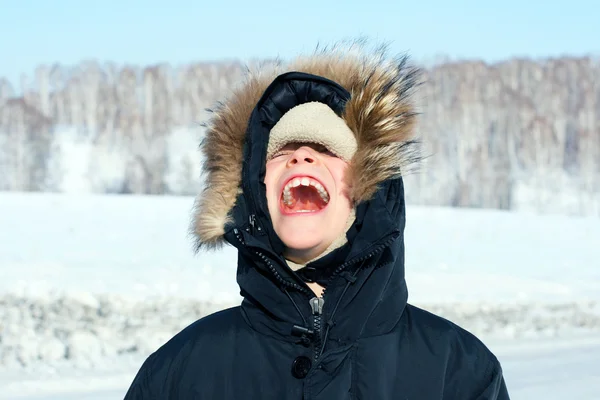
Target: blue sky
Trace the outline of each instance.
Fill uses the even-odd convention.
[[[476,1],[444,0],[414,1],[350,0],[334,2],[304,0],[298,3],[266,0],[243,1],[175,0],[168,1],[148,0],[131,1],[51,0],[0,0],[0,74],[16,84],[22,73],[32,76],[35,65],[57,63],[69,65],[88,59],[145,65],[164,61],[176,65],[199,60],[244,59],[280,56],[285,59],[299,52],[311,51],[318,42],[325,43],[361,35],[389,42],[392,50],[411,53],[416,61],[429,61],[440,55],[494,61],[514,56],[539,57],[570,55],[600,54],[600,2],[591,0],[549,1]]]

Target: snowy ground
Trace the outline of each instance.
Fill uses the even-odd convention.
[[[202,315],[238,303],[239,297],[235,277],[235,255],[232,250],[194,256],[187,230],[193,198],[66,195],[0,193],[0,399],[75,399],[100,400],[121,398],[145,356],[173,334]],[[409,206],[407,232],[407,276],[411,302],[445,316],[479,335],[498,355],[504,367],[512,399],[600,399],[600,290],[600,219]]]

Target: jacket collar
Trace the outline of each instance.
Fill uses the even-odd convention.
[[[324,295],[323,317],[325,323],[330,325],[330,338],[343,342],[351,342],[360,337],[383,334],[391,330],[398,322],[406,305],[408,294],[404,273],[404,244],[403,235],[405,216],[402,179],[384,183],[374,199],[357,207],[357,219],[350,231],[348,244],[318,262],[331,262],[335,272],[327,285]],[[246,319],[252,327],[262,333],[288,341],[299,340],[292,333],[293,326],[308,327],[313,313],[309,302],[315,296],[301,278],[290,269],[284,259],[265,243],[263,223],[269,223],[251,214],[246,223],[228,231],[226,238],[239,249],[237,279],[244,301],[242,306]]]

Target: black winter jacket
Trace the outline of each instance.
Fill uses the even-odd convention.
[[[351,92],[335,82],[307,73],[291,73],[279,76],[265,91],[253,110],[248,123],[241,182],[242,188],[230,213],[231,218],[224,230],[224,239],[239,249],[237,279],[244,299],[241,306],[221,311],[198,320],[178,334],[147,358],[125,396],[126,400],[256,399],[327,400],[337,399],[470,400],[509,400],[499,360],[476,337],[451,322],[409,304],[404,265],[405,202],[402,177],[396,177],[380,182],[371,200],[358,203],[355,223],[347,233],[348,244],[305,267],[302,273],[293,273],[281,255],[281,245],[270,225],[263,184],[266,144],[269,129],[287,109],[306,101],[323,101],[341,115]],[[322,299],[315,298],[305,281],[317,281],[327,287]]]

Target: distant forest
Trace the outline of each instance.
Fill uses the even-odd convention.
[[[448,62],[424,68],[424,83],[420,90],[418,132],[424,142],[427,158],[419,171],[406,177],[407,200],[413,204],[502,209],[586,215],[600,215],[600,62],[593,58],[564,58],[542,60],[514,59],[492,64],[474,61]],[[208,118],[206,110],[225,97],[242,78],[245,65],[237,62],[198,63],[176,68],[166,65],[139,67],[84,62],[74,67],[40,66],[32,76],[23,78],[16,87],[0,77],[0,191],[34,191],[194,195],[201,189],[198,145],[203,133],[200,123]]]

